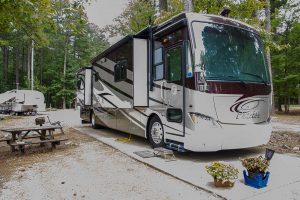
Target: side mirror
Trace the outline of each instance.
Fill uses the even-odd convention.
[[[199,66],[198,66],[196,67],[195,68],[195,72],[198,73],[199,73],[198,80],[201,82],[205,82],[205,78],[204,77],[205,73],[203,69]]]
[[[185,41],[184,45],[186,60],[186,78],[190,78],[193,77],[193,66],[192,55],[190,46],[190,42],[189,41]]]
[[[199,78],[197,79],[201,82],[205,82],[205,67],[204,69],[205,63],[205,56],[203,51],[200,51],[199,54],[200,55],[199,62],[195,67],[195,72],[199,73]]]

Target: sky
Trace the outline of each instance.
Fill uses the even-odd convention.
[[[86,6],[87,14],[89,21],[97,25],[101,28],[105,27],[105,26],[113,23],[113,19],[117,17],[121,14],[129,0],[92,0],[90,4]],[[122,37],[118,36],[117,37],[109,38],[108,40],[110,44],[112,44],[118,41]]]
[[[91,22],[96,24],[101,28],[102,28],[107,25],[112,24],[114,18],[118,17],[126,6],[126,5],[129,0],[92,0],[90,5],[86,5],[87,14],[90,21]]]

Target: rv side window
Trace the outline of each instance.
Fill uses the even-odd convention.
[[[126,80],[127,76],[127,61],[125,60],[121,60],[123,61],[120,61],[115,65],[114,70],[114,78],[115,82],[123,81]]]
[[[162,48],[159,48],[155,50],[154,65],[157,65],[162,63],[163,61],[163,59]]]
[[[154,57],[154,67],[153,71],[154,76],[154,80],[160,80],[164,78],[164,73],[163,56],[163,48],[159,48],[155,50]]]
[[[182,72],[181,65],[181,46],[178,46],[167,51],[166,54],[167,75],[167,79],[169,82],[180,81],[181,79],[181,70]]]
[[[167,120],[170,122],[181,123],[182,121],[182,110],[177,108],[168,108],[167,111]]]

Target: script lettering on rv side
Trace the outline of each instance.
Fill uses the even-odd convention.
[[[260,118],[260,116],[257,110],[256,110],[252,112],[242,113],[238,113],[236,117],[236,119],[256,119]]]
[[[259,109],[258,109],[261,102],[264,102],[264,100],[260,99],[245,99],[237,102],[230,107],[230,111],[232,112],[236,112],[237,114],[236,119],[258,119],[260,118]]]

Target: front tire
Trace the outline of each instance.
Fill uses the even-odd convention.
[[[164,140],[164,132],[162,123],[158,116],[154,116],[150,121],[148,129],[148,132],[149,140],[153,148],[162,147],[166,146],[165,145]]]

